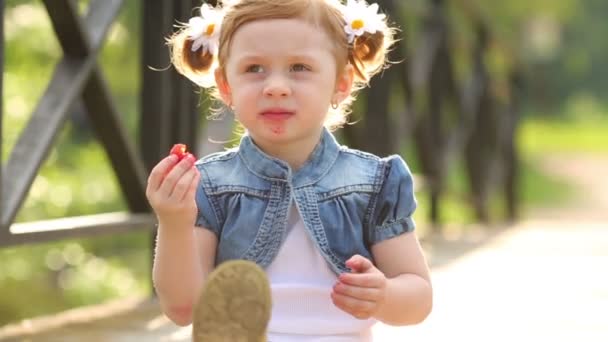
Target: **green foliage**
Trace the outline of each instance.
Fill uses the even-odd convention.
[[[604,115],[608,111],[608,107],[602,105],[589,96],[579,96],[572,99],[569,103],[562,118],[532,117],[527,120],[525,125],[523,125],[518,138],[520,148],[532,156],[542,155],[546,153],[565,152],[589,153],[604,154],[608,153],[608,116]]]
[[[142,232],[111,236],[20,246],[0,249],[0,319],[0,325],[13,321],[125,296],[150,294],[150,233]],[[126,210],[126,205],[106,154],[86,124],[76,126],[69,120],[56,140],[29,192],[25,202],[15,221],[19,222]],[[61,50],[54,36],[48,16],[40,2],[7,0],[5,15],[5,59],[3,105],[2,160],[6,161],[38,100],[42,95],[52,74],[55,65],[61,57]],[[100,55],[100,62],[118,109],[133,137],[136,131],[139,81],[139,40],[132,41],[139,33],[138,1],[128,1],[118,19],[112,26]]]
[[[118,298],[136,295],[144,295],[150,292],[150,287],[148,274],[150,254],[146,252],[149,240],[148,234],[138,233],[108,237],[55,242],[44,244],[13,247],[0,250],[0,258],[3,262],[0,268],[0,290],[3,294],[0,298],[0,326],[13,321],[64,310],[69,308],[103,302],[110,298]]]

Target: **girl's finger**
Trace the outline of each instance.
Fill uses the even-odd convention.
[[[195,177],[198,172],[195,166],[191,166],[191,168],[184,174],[182,176],[176,184],[172,191],[170,195],[170,199],[176,201],[181,201],[186,193],[187,193],[191,185],[192,181]]]
[[[384,286],[386,280],[383,275],[376,273],[342,273],[338,277],[340,281],[348,285],[360,287],[373,288],[380,288]]]
[[[353,272],[363,273],[368,271],[374,268],[374,266],[372,262],[368,259],[360,255],[355,255],[350,258],[350,259],[346,261],[346,266],[350,268]]]
[[[374,309],[376,304],[368,301],[360,300],[347,296],[338,293],[332,292],[331,295],[332,302],[339,308],[348,313],[358,318],[364,318],[362,313],[369,313]]]
[[[164,179],[167,172],[178,163],[178,158],[174,155],[169,155],[160,161],[152,170],[148,178],[148,187],[152,192],[156,192],[160,187]]]
[[[378,301],[382,295],[382,291],[377,288],[371,288],[354,286],[348,285],[340,282],[333,286],[333,290],[337,293],[340,294],[357,299],[362,300],[374,302]]]
[[[164,179],[159,189],[163,196],[170,197],[175,187],[180,180],[190,169],[194,165],[195,159],[189,156],[177,163]]]
[[[186,200],[190,201],[191,200],[195,200],[195,198],[198,187],[200,180],[201,175],[199,171],[197,170],[196,170],[194,178],[193,178],[189,188],[182,199],[182,200]]]

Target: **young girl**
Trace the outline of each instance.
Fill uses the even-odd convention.
[[[329,131],[345,122],[345,113],[353,98],[353,94],[384,66],[386,52],[393,42],[393,32],[376,5],[354,0],[342,4],[335,0],[240,0],[225,2],[222,8],[202,5],[200,17],[195,17],[170,40],[174,65],[178,71],[204,88],[215,87],[218,97],[231,108],[246,131],[237,148],[196,160],[191,156],[178,162],[175,156],[166,157],[151,171],[146,194],[159,220],[158,241],[153,272],[155,285],[164,313],[178,325],[194,324],[194,340],[215,341],[335,341],[371,341],[371,326],[379,321],[392,325],[416,324],[424,320],[432,308],[432,293],[427,266],[415,233],[412,215],[416,207],[411,174],[400,156],[382,158],[339,145]]]

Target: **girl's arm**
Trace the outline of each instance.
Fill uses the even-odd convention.
[[[371,250],[376,266],[387,277],[385,296],[384,301],[374,316],[385,323],[393,325],[404,325],[420,323],[429,315],[432,309],[432,288],[427,264],[418,240],[414,232],[410,232],[378,243],[372,246]]]
[[[193,227],[185,227],[167,226],[160,224],[158,230],[158,236],[153,268],[153,281],[163,312],[175,323],[181,326],[189,325],[192,320],[192,313],[194,304],[197,300],[206,277],[213,268],[215,261],[215,255],[218,241],[215,234],[209,230]]]
[[[360,255],[355,255],[345,262],[352,272],[341,273],[332,293],[332,300],[336,306],[358,318],[374,317],[388,324],[395,325],[415,324],[423,321],[429,314],[432,308],[432,290],[428,267],[419,243],[414,232],[415,226],[412,216],[417,206],[413,190],[413,179],[410,170],[400,156],[387,157],[388,173],[374,206],[374,213],[366,229],[367,239],[371,244],[371,252],[374,263]]]
[[[214,265],[217,239],[214,233],[206,229],[198,229],[195,225],[197,214],[197,204],[195,198],[199,183],[201,174],[194,164],[195,160],[194,156],[188,155],[180,160],[176,155],[172,154],[159,162],[151,171],[146,190],[146,195],[159,221],[157,244],[153,268],[153,282],[163,310],[168,317],[178,325],[186,325],[190,323],[192,318],[192,308],[199,295],[200,290],[206,276]]]

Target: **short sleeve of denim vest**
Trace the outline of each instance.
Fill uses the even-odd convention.
[[[392,238],[415,229],[415,224],[412,216],[417,206],[414,191],[412,174],[404,161],[401,157],[394,155],[382,160],[387,163],[387,168],[384,181],[380,191],[377,197],[371,224],[371,230],[368,237],[371,244]]]
[[[201,180],[198,187],[196,194],[197,215],[195,223],[195,226],[204,228],[208,229],[212,231],[219,236],[220,234],[219,222],[218,222],[216,214],[208,197],[206,193],[204,185],[205,173],[200,166],[198,168],[201,173]]]

